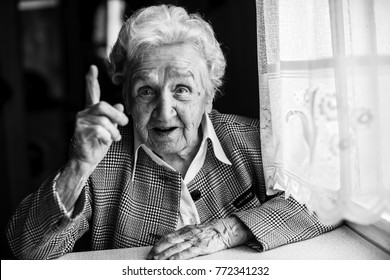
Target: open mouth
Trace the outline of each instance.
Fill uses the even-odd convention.
[[[160,127],[157,127],[153,128],[154,131],[159,134],[168,134],[175,130],[176,129],[178,128],[176,127],[165,127],[167,128]]]

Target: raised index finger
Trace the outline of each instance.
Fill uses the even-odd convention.
[[[96,66],[95,65],[91,65],[89,71],[86,75],[86,107],[91,106],[100,102],[100,87],[97,79],[98,77],[98,70]]]

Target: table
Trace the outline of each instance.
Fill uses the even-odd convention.
[[[209,255],[197,257],[196,260],[232,260],[236,259],[245,260],[354,260],[361,259],[365,260],[370,259],[390,259],[390,254],[377,247],[363,238],[346,226],[344,225],[332,231],[311,239],[295,243],[282,246],[271,250],[260,253],[246,246],[241,246]],[[140,260],[144,259],[152,246],[142,247],[118,249],[95,251],[80,252],[70,253],[59,258],[61,260]]]

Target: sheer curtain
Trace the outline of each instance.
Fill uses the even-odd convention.
[[[284,191],[286,196],[292,196],[313,211],[325,222],[331,223],[343,219],[362,224],[369,224],[390,214],[390,0],[257,0],[258,61],[260,94],[260,114],[262,151],[268,194]]]

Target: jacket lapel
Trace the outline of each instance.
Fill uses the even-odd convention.
[[[141,246],[152,245],[156,243],[160,237],[170,232],[174,231],[178,220],[180,198],[181,182],[180,175],[173,171],[158,165],[140,148],[136,165],[134,180],[127,185],[123,193],[120,209],[122,209],[118,222],[121,233],[117,236],[121,236],[117,243],[124,243],[128,246]],[[125,244],[115,244],[118,246]]]

